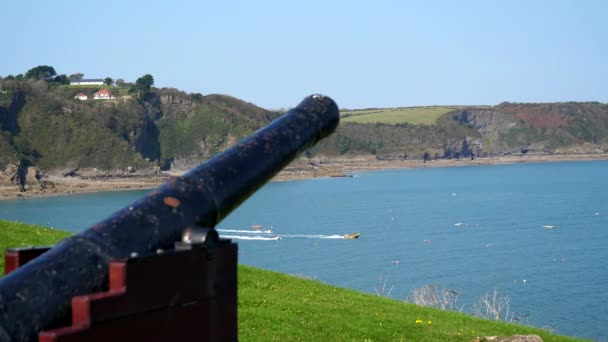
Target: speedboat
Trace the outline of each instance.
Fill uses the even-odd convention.
[[[361,233],[353,233],[349,234],[344,234],[344,238],[347,239],[355,239],[359,238],[360,234]]]

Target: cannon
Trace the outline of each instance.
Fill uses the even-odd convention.
[[[108,266],[111,260],[124,259],[136,255],[143,255],[170,248],[181,239],[201,239],[218,236],[214,228],[219,222],[302,152],[333,132],[339,123],[339,110],[334,101],[324,95],[310,95],[297,106],[232,147],[179,177],[171,179],[147,195],[84,231],[60,242],[48,251],[0,279],[0,341],[22,341],[35,340],[38,332],[59,326],[69,320],[71,297],[104,290],[108,285]],[[198,226],[208,230],[202,235],[195,233]]]

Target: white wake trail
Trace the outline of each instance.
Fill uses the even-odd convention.
[[[272,230],[256,230],[258,231],[252,230],[245,230],[225,229],[217,229],[218,232],[235,233],[255,234],[271,234],[273,233]]]
[[[290,238],[301,238],[320,239],[344,239],[344,235],[324,235],[304,234],[281,234],[281,237]]]
[[[247,235],[249,236],[235,235],[221,235],[222,238],[236,239],[245,240],[253,240],[272,241],[279,240],[280,238],[279,236],[271,237],[255,236]]]

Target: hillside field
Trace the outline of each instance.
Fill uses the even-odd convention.
[[[443,115],[454,110],[472,107],[458,106],[429,106],[427,107],[412,107],[390,108],[367,109],[361,110],[346,110],[341,113],[341,122],[349,122],[369,124],[381,123],[394,125],[399,124],[417,124],[430,125],[435,124],[437,119]]]
[[[54,229],[16,222],[8,221],[0,219],[0,277],[4,272],[4,253],[7,248],[18,248],[34,246],[47,246],[52,245],[64,238],[70,236],[71,233]]]

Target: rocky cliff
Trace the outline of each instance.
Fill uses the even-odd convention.
[[[189,94],[172,88],[154,89],[144,101],[131,96],[125,88],[109,87],[118,97],[113,100],[76,100],[73,95],[82,92],[90,96],[99,89],[92,87],[79,88],[29,80],[0,80],[0,183],[15,182],[18,170],[37,168],[41,174],[73,174],[87,177],[143,175],[169,169],[187,170],[232,145],[253,131],[267,124],[280,114],[225,95]],[[343,123],[333,135],[305,153],[306,158],[352,158],[366,156],[379,161],[467,158],[516,154],[605,153],[608,149],[608,105],[599,103],[568,103],[533,104],[503,103],[496,106],[463,108],[445,114],[432,125]]]
[[[79,91],[90,95],[98,89],[89,87],[79,88],[49,84],[43,81],[20,80],[0,80],[0,182],[15,182],[17,169],[30,166],[39,168],[43,173],[62,174],[70,170],[77,170],[78,175],[128,175],[139,170],[169,169],[176,160],[188,160],[192,163],[199,163],[216,153],[230,146],[257,128],[267,124],[277,114],[228,96],[189,94],[173,89],[155,89],[143,102],[126,94],[113,100],[93,100],[81,101],[73,98]],[[115,86],[112,90],[118,94],[126,92]]]
[[[519,104],[503,103],[495,107],[486,109],[469,109],[451,113],[452,119],[475,130],[483,137],[481,141],[475,142],[482,154],[492,155],[514,153],[603,153],[608,150],[608,105],[597,103],[570,103],[528,104]]]
[[[455,158],[472,158],[519,154],[602,154],[608,152],[608,105],[599,103],[570,103],[524,104],[503,103],[498,106],[462,108],[448,113],[439,118],[433,125],[422,125],[402,124],[398,125],[342,123],[336,133],[313,150],[312,154],[343,155],[374,154],[378,160],[391,160]]]

